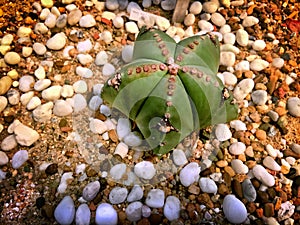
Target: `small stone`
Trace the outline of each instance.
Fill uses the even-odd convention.
[[[55,163],[51,163],[53,164],[48,165],[45,170],[45,173],[48,175],[53,175],[57,173],[58,171],[58,165]]]
[[[50,101],[54,101],[59,99],[60,98],[60,94],[62,87],[58,85],[53,85],[55,86],[52,86],[42,91],[42,98],[45,100]]]
[[[125,25],[126,32],[135,34],[139,32],[139,31],[138,27],[136,23],[131,21],[132,22],[126,22]]]
[[[159,30],[163,31],[167,30],[170,26],[171,25],[169,20],[163,17],[156,17],[155,20],[156,25],[157,25]]]
[[[188,161],[184,152],[185,151],[183,151],[180,149],[174,149],[172,154],[172,158],[175,165],[180,166],[181,166],[187,163]]]
[[[234,142],[229,148],[229,152],[234,155],[239,155],[244,153],[246,149],[246,145],[242,142]]]
[[[1,151],[0,152],[0,166],[6,165],[8,163],[9,159],[5,152]]]
[[[145,179],[149,180],[153,178],[156,172],[156,170],[153,164],[154,163],[152,163],[148,161],[144,161],[137,163],[134,167],[134,173],[139,177],[143,179]]]
[[[185,26],[192,26],[194,24],[195,20],[195,15],[193,14],[187,14],[184,20],[184,21]]]
[[[251,97],[254,104],[259,105],[265,105],[266,102],[268,98],[267,97],[267,91],[263,90],[257,90],[253,92],[252,91]]]
[[[194,183],[195,181],[196,183],[199,179],[201,169],[197,162],[192,162],[188,164],[180,171],[180,176],[179,176],[181,184],[186,187],[187,187]]]
[[[234,159],[231,161],[231,165],[232,169],[236,172],[234,173],[241,174],[247,174],[249,171],[248,167],[245,165],[244,165],[242,161],[238,159]]]
[[[110,107],[107,106],[102,104],[100,107],[100,113],[101,113],[106,116],[109,117],[111,115],[111,111]]]
[[[227,52],[223,51],[225,52],[221,52],[220,59],[220,65],[227,66],[225,67],[230,67],[234,65],[236,58],[234,53],[232,52]]]
[[[51,80],[49,79],[43,79],[39,80],[35,83],[34,88],[35,91],[41,91],[47,88],[51,85]]]
[[[31,47],[27,47],[25,46],[23,47],[22,48],[22,56],[25,57],[29,57],[32,53],[33,49]]]
[[[178,219],[180,216],[180,211],[181,207],[180,205],[180,201],[177,197],[173,196],[168,196],[166,199],[166,200],[163,211],[164,215],[169,221],[173,221]]]
[[[78,52],[81,53],[85,53],[90,51],[93,47],[92,43],[91,43],[90,39],[86,39],[88,40],[78,42],[77,47]]]
[[[8,101],[6,97],[2,96],[0,96],[0,113],[5,109],[8,103]]]
[[[36,108],[40,105],[41,105],[41,101],[39,97],[35,96],[32,98],[31,99],[26,106],[26,107],[28,110],[32,110]]]
[[[203,3],[203,11],[205,11],[207,13],[212,13],[216,12],[219,6],[219,2],[217,1],[210,1]]]
[[[199,185],[201,189],[202,192],[207,193],[211,193],[216,194],[218,189],[218,188],[214,180],[213,180],[209,178],[203,177],[199,179]]]
[[[100,36],[101,40],[103,40],[106,44],[110,44],[113,40],[113,37],[111,32],[106,30],[102,32]]]
[[[106,77],[112,76],[115,72],[115,68],[112,64],[108,63],[105,63],[103,67],[102,72],[103,76],[108,76]]]
[[[142,3],[143,8],[147,8],[151,7],[152,1],[150,0],[143,0]]]
[[[76,225],[89,225],[90,223],[91,213],[89,208],[87,204],[80,204],[76,212],[75,221],[76,221]]]
[[[49,49],[54,50],[59,50],[63,48],[66,44],[67,37],[66,36],[63,32],[59,33],[58,33],[51,37],[46,43],[46,45]]]
[[[266,61],[261,59],[257,59],[253,60],[250,64],[250,69],[256,71],[261,71],[263,70],[269,66],[269,62]]]
[[[244,30],[243,29],[239,29],[236,33],[236,39],[237,43],[241,46],[247,46],[249,41],[249,37],[248,33]]]
[[[128,3],[130,4],[127,5],[127,9],[126,9],[128,14],[130,14],[133,8],[134,9],[140,11],[142,10],[139,5],[140,4],[138,4],[135,2],[132,1]],[[119,3],[121,8],[121,4],[120,3],[123,2],[129,2],[126,0],[124,1],[119,1]]]
[[[125,63],[128,63],[132,61],[133,53],[133,46],[131,45],[127,45],[123,47],[122,52],[122,58]]]
[[[232,33],[225,33],[223,36],[223,40],[225,44],[229,44],[233,45],[235,43],[236,39],[235,35]]]
[[[44,23],[47,27],[51,29],[55,27],[56,21],[56,15],[52,13],[49,13],[46,18],[45,22]]]
[[[115,150],[114,154],[117,155],[121,156],[121,158],[125,158],[127,156],[128,150],[128,144],[127,146],[124,142],[120,142],[117,146]]]
[[[117,133],[120,140],[121,140],[131,132],[131,130],[130,121],[128,119],[124,118],[120,118],[118,121],[117,128]]]
[[[52,115],[53,102],[49,102],[47,103],[46,103],[37,107],[37,108],[33,110],[33,117],[35,121],[40,122],[44,122],[49,121]]]
[[[248,61],[244,60],[241,61],[235,65],[235,70],[248,71],[250,70],[250,63]]]
[[[296,154],[300,154],[300,145],[295,143],[292,143],[290,147],[294,153],[295,152]]]
[[[43,66],[39,65],[39,66],[35,71],[34,73],[35,77],[39,79],[39,80],[44,79],[45,79],[46,75],[46,74],[45,70]]]
[[[17,32],[17,36],[20,38],[27,37],[29,37],[32,32],[32,29],[28,27],[21,26],[21,28],[20,26]]]
[[[280,58],[274,58],[272,62],[272,65],[277,68],[282,68],[284,65],[284,59]]]
[[[83,65],[86,65],[92,63],[94,60],[92,56],[88,54],[78,54],[77,57],[78,61]]]
[[[117,16],[112,20],[113,22],[113,24],[115,28],[119,28],[118,29],[123,27],[124,25],[124,20],[121,16]]]
[[[201,20],[198,22],[198,26],[202,31],[211,32],[214,30],[214,26],[212,24],[205,20]]]
[[[9,151],[15,148],[15,146],[16,148],[18,144],[15,138],[15,135],[10,135],[6,137],[2,140],[1,145],[1,149],[4,151]]]
[[[233,73],[227,72],[223,72],[222,74],[224,78],[225,85],[231,86],[235,86],[237,82],[237,78]]]
[[[1,45],[11,45],[13,41],[14,38],[12,34],[5,34],[1,40]]]
[[[190,5],[189,12],[195,15],[197,15],[201,13],[202,9],[202,3],[200,1],[196,1],[194,2]]]
[[[102,134],[107,131],[107,125],[102,121],[101,120],[92,118],[90,121],[89,126],[90,130],[94,133],[98,134]]]
[[[270,156],[266,156],[263,160],[263,165],[268,168],[275,171],[281,171],[281,166]]]
[[[142,218],[142,208],[143,204],[140,202],[133,202],[129,204],[126,209],[125,212],[128,220],[133,222],[138,221]]]
[[[73,96],[74,92],[73,86],[69,85],[64,85],[61,90],[61,96],[65,98],[68,98]]]
[[[257,51],[262,51],[264,48],[265,50],[266,44],[264,40],[255,40],[252,44],[252,48]]]
[[[82,94],[87,92],[88,86],[87,88],[87,83],[83,80],[79,80],[77,81],[73,84],[73,88],[75,92],[76,93],[80,93]]]
[[[254,25],[259,23],[259,19],[253,16],[247,16],[243,19],[242,26],[245,27],[249,27],[254,26]]]
[[[28,158],[28,154],[27,150],[20,150],[18,151],[13,155],[12,160],[12,166],[14,169],[18,169],[19,168],[27,161],[29,157]]]
[[[46,34],[49,30],[47,26],[43,23],[36,23],[35,27],[34,28],[34,32],[37,34]]]
[[[221,27],[226,24],[226,20],[220,13],[216,12],[211,15],[211,20],[216,26]]]
[[[101,96],[94,96],[90,99],[89,104],[89,108],[94,111],[98,110],[100,106],[103,102],[103,100],[99,97]]]
[[[233,92],[234,97],[239,101],[243,100],[252,90],[254,87],[254,81],[252,79],[248,78],[241,80],[235,88]]]
[[[56,27],[60,28],[64,28],[66,26],[67,22],[67,16],[66,14],[63,14],[59,15],[59,16],[56,21]]]
[[[53,114],[60,117],[67,116],[71,114],[72,114],[73,110],[72,107],[67,101],[63,100],[56,100],[53,108]]]
[[[255,133],[256,137],[260,140],[266,140],[267,136],[266,131],[259,129],[257,129]]]
[[[25,146],[30,146],[37,141],[40,137],[38,133],[34,130],[31,128],[20,123],[14,129],[14,134],[16,135],[15,137],[18,143],[19,144]]]
[[[270,187],[274,186],[275,182],[275,180],[273,176],[269,173],[267,171],[263,166],[259,165],[255,165],[253,168],[253,175],[261,182],[265,185],[269,187]]]
[[[274,204],[272,203],[265,203],[264,208],[264,215],[269,218],[269,217],[273,217],[275,215]],[[270,224],[269,222],[268,224]]]
[[[126,188],[118,187],[114,187],[111,191],[109,195],[109,200],[111,203],[112,204],[118,204],[123,203],[126,199],[128,194],[128,190]]]
[[[20,99],[20,95],[19,91],[14,89],[10,89],[7,93],[7,97],[9,104],[13,105],[17,105],[19,103]]]
[[[278,113],[272,110],[271,109],[268,113],[268,115],[274,122],[278,121],[279,117]]]
[[[51,8],[53,5],[54,4],[53,0],[41,0],[41,5],[46,8]]]
[[[245,179],[242,184],[243,194],[243,196],[248,200],[246,201],[253,202],[257,199],[256,198],[257,194],[255,188],[252,183],[250,179]]]
[[[79,22],[81,17],[82,17],[82,13],[81,10],[77,9],[75,9],[71,11],[68,15],[67,21],[70,26],[74,26],[75,25]]]
[[[6,93],[10,88],[12,84],[12,79],[8,76],[3,76],[0,80],[0,95],[2,95],[6,94]]]
[[[106,52],[104,51],[99,51],[101,52],[97,53],[95,61],[95,64],[98,66],[106,64],[108,60],[108,56]]]
[[[92,70],[89,69],[81,66],[77,66],[76,69],[76,74],[82,77],[83,78],[90,78],[94,75],[93,74]]]
[[[45,20],[50,13],[50,10],[48,8],[44,8],[41,12],[39,17],[41,20]]]
[[[164,0],[161,2],[161,6],[163,10],[168,11],[174,10],[176,5],[176,0]]]
[[[14,52],[8,52],[4,55],[4,59],[7,64],[14,65],[18,64],[20,62],[21,58],[18,53]]]
[[[138,185],[134,185],[130,193],[128,194],[127,199],[128,202],[132,202],[141,200],[143,196],[143,189]]]
[[[141,145],[142,143],[141,137],[136,134],[137,133],[131,132],[126,136],[124,138],[124,143],[129,146],[133,147]]]
[[[105,7],[109,10],[113,11],[118,9],[119,7],[119,5],[118,0],[107,0],[105,3]]]
[[[34,52],[38,55],[43,55],[45,54],[47,50],[44,44],[36,42],[36,43],[33,44],[33,48]]]
[[[57,222],[62,225],[69,225],[73,222],[75,215],[75,207],[73,199],[69,196],[65,196],[57,206],[55,209],[54,214],[54,216]]]
[[[292,116],[296,117],[300,117],[300,99],[297,97],[290,97],[287,102],[287,107],[288,111]]]
[[[86,15],[81,17],[79,21],[80,28],[81,27],[88,28],[92,27],[96,25],[96,22],[93,16],[89,14]]]
[[[164,201],[165,195],[163,190],[157,189],[151,189],[148,193],[145,201],[147,206],[154,208],[162,208],[164,205]]]
[[[225,141],[231,138],[232,136],[232,134],[230,130],[226,124],[218,124],[215,129],[215,133],[216,137],[219,141]]]
[[[95,198],[98,193],[100,189],[100,183],[99,181],[95,181],[93,182],[92,182],[86,185],[84,189],[83,188],[82,197],[87,201],[91,201]]]
[[[247,211],[245,205],[238,199],[233,195],[229,194],[231,195],[226,195],[223,202],[223,211],[228,221],[235,224],[239,224],[245,222],[245,221],[247,218]]]
[[[109,172],[111,177],[116,180],[120,180],[125,173],[126,171],[126,164],[122,163],[118,164],[117,164],[113,166],[110,170],[110,172]],[[127,196],[127,200],[128,202],[128,198]],[[130,195],[129,193],[128,197]]]

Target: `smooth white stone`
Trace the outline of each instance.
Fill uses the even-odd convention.
[[[112,167],[111,166],[110,173],[109,171],[111,177],[116,180],[120,180],[125,173],[126,171],[126,164],[124,163],[119,163],[121,164],[117,164]]]
[[[27,150],[20,150],[18,151],[13,155],[12,160],[12,166],[14,169],[18,169],[19,168],[29,159]]]
[[[16,148],[18,144],[16,140],[15,135],[9,135],[3,139],[1,143],[1,149],[4,151],[9,151],[15,148],[15,146]]]
[[[250,64],[250,69],[256,71],[261,71],[268,67],[269,66],[269,62],[265,61],[267,60],[258,59],[254,59]]]
[[[31,99],[26,106],[26,107],[28,110],[32,110],[36,108],[40,105],[41,105],[41,101],[39,97],[35,96],[32,98]]]
[[[242,24],[243,27],[250,27],[254,25],[259,23],[259,19],[253,16],[248,16],[244,18]]]
[[[249,171],[248,167],[245,165],[244,165],[242,161],[238,159],[233,159],[231,162],[231,166],[234,171],[238,174],[247,174]]]
[[[231,86],[235,86],[237,82],[237,78],[233,73],[227,72],[223,72],[222,74],[224,78],[224,81],[225,85]]]
[[[139,29],[136,23],[132,21],[130,22],[126,22],[125,24],[125,28],[126,32],[135,34],[139,32]]]
[[[226,24],[226,20],[220,13],[216,12],[212,14],[211,17],[211,21],[217,26],[221,27],[225,25]]]
[[[89,182],[91,183],[87,184],[83,190],[82,197],[87,201],[91,201],[95,198],[98,193],[100,189],[100,183],[99,181],[95,181],[93,182]]]
[[[113,24],[115,28],[122,28],[124,25],[124,19],[120,16],[114,16],[116,17],[112,20],[113,22]]]
[[[153,164],[154,163],[152,163],[148,161],[144,161],[137,163],[134,167],[134,173],[139,177],[143,179],[145,179],[149,180],[153,178],[156,172],[156,170]]]
[[[94,75],[93,74],[92,70],[91,70],[88,68],[80,66],[77,66],[76,69],[76,74],[82,77],[83,78],[90,78]]]
[[[19,123],[14,129],[13,131],[16,136],[15,137],[18,143],[19,144],[25,146],[30,146],[38,140],[40,136],[39,135],[36,131],[31,128],[27,126],[22,124],[23,123]]]
[[[284,65],[284,59],[280,58],[273,58],[272,65],[277,68],[282,68]]]
[[[40,79],[42,80],[38,80],[34,85],[34,90],[37,91],[42,91],[47,88],[51,85],[51,80],[49,79]]]
[[[57,222],[62,225],[69,225],[73,222],[75,215],[75,207],[73,199],[69,196],[65,196],[57,206],[54,212],[54,216]]]
[[[101,105],[100,108],[100,113],[101,113],[108,117],[109,116],[111,115],[111,111],[110,107],[109,107],[105,105]]]
[[[22,76],[19,80],[19,90],[23,92],[27,92],[31,90],[32,90],[33,87],[35,83],[35,81],[33,77],[34,76],[27,75]]]
[[[216,194],[218,189],[218,188],[214,180],[213,180],[209,178],[203,177],[199,179],[199,185],[201,189],[204,193],[211,193]]]
[[[200,14],[202,10],[202,3],[200,1],[196,1],[194,2],[190,5],[189,12],[196,15]]]
[[[255,165],[252,170],[254,176],[261,182],[265,185],[269,187],[270,187],[274,186],[275,182],[274,176],[267,172],[267,171],[263,166],[259,165]]]
[[[88,54],[78,54],[77,57],[78,61],[83,65],[86,65],[92,63],[94,60],[92,56]]]
[[[223,35],[223,39],[225,44],[229,44],[233,45],[235,43],[236,39],[235,35],[232,33],[226,33]]]
[[[98,134],[102,134],[107,131],[107,127],[105,123],[102,121],[101,120],[92,118],[90,121],[89,126],[90,130],[94,133]]]
[[[234,120],[230,122],[230,127],[236,130],[237,131],[246,131],[247,129],[246,124],[243,122],[239,120]]]
[[[198,27],[203,31],[205,31],[210,32],[214,30],[214,26],[209,22],[205,20],[200,20],[198,23]]]
[[[90,223],[91,213],[89,208],[87,204],[80,204],[76,212],[75,221],[76,221],[76,225],[89,225]]]
[[[174,149],[172,153],[172,158],[175,165],[180,166],[181,166],[187,163],[188,161],[184,152],[185,151],[183,151],[180,149]]]
[[[98,96],[94,96],[90,99],[89,104],[89,108],[94,111],[98,110],[100,106],[103,102],[103,100]]]
[[[138,146],[142,144],[142,140],[140,136],[139,136],[135,133],[134,132],[130,132],[129,134],[124,137],[124,143],[129,146],[134,147]]]
[[[164,201],[165,195],[163,190],[157,189],[152,189],[148,192],[145,203],[150,207],[155,208],[162,208],[164,205]]]
[[[243,29],[239,29],[236,33],[236,40],[239,45],[245,47],[243,46],[247,46],[249,41],[249,37],[248,33],[244,30]]]
[[[0,152],[0,166],[6,165],[8,163],[9,159],[5,152],[1,151]]]
[[[246,71],[250,70],[250,63],[248,61],[244,60],[243,60],[239,62],[235,65],[235,70],[239,70]]]
[[[130,121],[128,119],[124,118],[119,118],[117,126],[117,133],[120,140],[121,140],[131,132],[131,128]]]
[[[106,44],[110,44],[113,40],[113,38],[112,33],[106,30],[104,31],[100,34],[100,39],[104,41]]]
[[[295,117],[300,117],[300,99],[297,97],[290,97],[287,102],[287,107],[289,114],[290,114]]]
[[[72,107],[67,101],[63,100],[59,100],[55,101],[55,102],[53,110],[53,114],[60,117],[67,116],[71,114],[72,114],[73,110]]]
[[[76,48],[73,46],[66,46],[63,51],[63,58],[69,59],[70,58],[72,57],[69,55],[70,50]]]
[[[128,195],[127,197],[127,201],[130,202],[138,201],[142,199],[143,195],[143,189],[138,185],[134,185],[132,189]]]
[[[127,45],[123,47],[122,52],[122,58],[125,63],[128,63],[132,61],[133,53],[133,46],[131,45]]]
[[[163,211],[165,217],[170,221],[177,220],[180,216],[180,212],[181,206],[180,201],[177,197],[173,196],[168,196],[166,199],[166,200]]]
[[[50,101],[54,101],[59,99],[60,97],[60,95],[62,87],[58,85],[53,85],[55,86],[52,86],[42,91],[42,98],[45,100]]]
[[[86,108],[87,106],[87,102],[85,97],[81,94],[75,94],[72,99],[73,99],[74,103],[74,112],[78,113],[79,112]]]
[[[5,109],[8,103],[8,101],[6,97],[2,96],[0,96],[0,113]],[[21,104],[22,102],[22,95],[21,97]]]
[[[263,165],[268,168],[275,171],[281,171],[281,166],[270,156],[266,156],[263,160]]]
[[[79,21],[80,28],[81,27],[88,28],[92,27],[96,25],[96,22],[93,16],[89,14],[86,15],[81,17]]]
[[[215,129],[215,133],[216,137],[219,141],[224,141],[229,140],[232,136],[232,134],[230,130],[226,124],[218,124]]]
[[[266,44],[264,40],[255,40],[252,44],[252,48],[257,51],[262,51],[266,46]]]
[[[225,52],[221,52],[220,57],[220,65],[226,66],[229,67],[233,66],[235,62],[235,54],[233,52],[229,52],[223,51]]]
[[[118,204],[123,203],[126,199],[128,194],[128,190],[126,188],[122,187],[114,187],[110,192],[109,196],[109,200],[111,203],[112,204]]]
[[[170,26],[171,25],[169,20],[163,17],[156,17],[155,20],[155,22],[158,27],[158,29],[163,31],[167,30]]]
[[[52,115],[53,102],[50,102],[46,103],[37,107],[37,108],[33,110],[33,117],[35,121],[40,122],[45,122],[50,120]]]
[[[180,181],[183,186],[187,187],[196,182],[199,180],[199,176],[201,169],[197,162],[192,162],[188,164],[180,171]]]
[[[228,221],[235,224],[239,224],[245,222],[245,221],[247,218],[247,210],[244,204],[238,199],[233,195],[231,194],[226,196],[225,197],[223,203],[223,211]]]
[[[77,81],[73,84],[73,88],[75,93],[79,93],[82,94],[87,92],[88,86],[87,88],[87,83],[83,80],[79,80]]]
[[[234,155],[239,155],[244,153],[246,149],[246,145],[242,142],[235,142],[231,144],[229,148],[229,152]]]
[[[112,64],[108,63],[105,63],[103,67],[102,72],[103,76],[112,76],[115,72],[115,68]]]
[[[191,26],[195,23],[195,19],[196,19],[194,14],[190,13],[191,14],[187,14],[184,19],[184,25],[187,26]]]
[[[86,39],[88,40],[78,42],[77,47],[78,52],[81,53],[85,53],[90,51],[91,49],[92,51],[93,46],[91,41],[89,40],[91,39]]]
[[[73,96],[74,95],[74,91],[73,86],[69,85],[64,85],[61,90],[61,96],[65,98],[68,98]]]
[[[33,51],[38,55],[44,55],[46,53],[47,49],[45,45],[41,43],[36,42],[36,43],[33,44]]]
[[[233,92],[233,94],[236,100],[240,101],[244,99],[252,90],[254,87],[254,81],[252,79],[248,78],[247,78],[240,81],[235,88]]]
[[[106,64],[108,60],[108,56],[106,52],[104,51],[99,51],[101,52],[97,53],[95,61],[95,64],[98,66]]]
[[[65,33],[61,32],[56,34],[47,41],[46,44],[47,47],[52,50],[59,50],[63,48],[66,44],[67,37],[66,37]]]

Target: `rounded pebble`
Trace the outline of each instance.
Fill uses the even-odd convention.
[[[0,96],[0,113],[5,109],[8,103],[8,101],[6,97],[2,96]]]
[[[135,34],[139,32],[139,31],[138,27],[136,23],[131,21],[132,22],[126,22],[125,25],[126,32]]]
[[[281,166],[270,156],[266,156],[263,160],[263,165],[268,168],[275,171],[281,171]]]
[[[15,148],[15,146],[16,148],[18,144],[15,138],[15,135],[9,135],[3,139],[0,146],[3,151],[9,151]]]
[[[248,33],[244,30],[243,29],[239,29],[236,33],[236,39],[237,43],[241,46],[247,46],[249,41],[249,37]]]
[[[250,64],[250,69],[256,71],[261,71],[268,67],[269,66],[269,62],[265,61],[267,60],[260,59],[257,59],[253,60]]]
[[[175,165],[180,166],[181,166],[187,163],[188,161],[184,152],[185,151],[183,151],[180,149],[174,149],[172,153],[172,158]]]
[[[126,199],[128,194],[128,190],[126,188],[118,187],[114,187],[110,192],[109,196],[109,200],[111,203],[112,204],[118,204],[123,203]]]
[[[196,1],[194,2],[190,5],[189,12],[196,15],[200,14],[202,10],[202,3],[200,1]]]
[[[138,185],[134,185],[132,189],[129,194],[128,193],[127,200],[128,202],[132,202],[137,201],[142,199],[143,195],[143,189]]]
[[[28,159],[29,158],[27,150],[20,150],[18,151],[13,155],[12,160],[12,167],[15,169],[17,169],[21,167]]]
[[[245,179],[242,184],[243,194],[243,196],[248,200],[246,201],[253,202],[257,199],[256,198],[257,194],[255,188],[252,183],[250,179]]]
[[[95,198],[98,193],[100,189],[100,183],[99,181],[95,181],[93,182],[92,182],[86,185],[84,189],[83,190],[82,197],[87,201],[91,201]]]
[[[134,222],[140,220],[142,216],[142,208],[143,204],[140,202],[133,202],[129,204],[126,209],[125,212],[128,220]]]
[[[104,51],[99,51],[101,52],[97,53],[95,61],[95,64],[98,66],[106,64],[108,60],[108,56],[106,52]]]
[[[96,212],[95,221],[97,225],[117,225],[118,221],[118,215],[116,211],[113,207],[113,206],[107,203],[102,203],[97,207]]]
[[[77,209],[75,217],[76,225],[89,225],[90,223],[91,213],[89,208],[87,204],[81,204]]]
[[[229,52],[223,51],[222,53],[221,51],[220,60],[220,65],[226,66],[229,67],[233,66],[235,62],[236,58],[234,53],[233,52]]]
[[[165,199],[164,201],[165,196],[164,191],[159,189],[151,189],[148,193],[145,201],[147,206],[154,208],[161,208],[165,205],[164,204]]]
[[[209,178],[203,177],[199,179],[199,185],[201,189],[204,193],[211,193],[216,194],[218,189],[218,188],[214,180],[213,180]]]
[[[215,133],[216,137],[219,141],[225,141],[231,138],[232,136],[232,134],[230,130],[226,124],[218,124],[215,129]]]
[[[247,174],[249,171],[248,167],[245,165],[244,165],[242,161],[238,159],[234,159],[231,161],[231,165],[232,169],[236,172],[234,173],[241,174]]]
[[[128,63],[132,61],[133,53],[133,46],[131,45],[126,45],[122,50],[122,58],[125,63]]]
[[[239,101],[243,100],[252,90],[254,87],[254,81],[252,79],[248,78],[247,78],[240,81],[235,88],[233,92],[234,97]]]
[[[270,187],[274,186],[275,182],[274,176],[267,172],[267,171],[263,166],[259,165],[255,165],[253,168],[253,175],[261,182],[265,185],[269,187]]]
[[[73,199],[69,196],[65,196],[57,206],[55,209],[54,214],[54,216],[57,222],[62,225],[69,225],[73,222],[75,215],[75,207]]]
[[[238,199],[233,195],[229,194],[231,195],[226,195],[223,202],[223,209],[225,216],[229,222],[236,224],[244,223],[247,218],[247,211],[245,205]]]
[[[212,14],[211,17],[211,21],[217,26],[221,27],[226,24],[226,21],[224,17],[219,13],[216,12]]]
[[[112,64],[108,63],[105,63],[103,67],[102,72],[103,76],[112,76],[115,72],[115,68]]]
[[[80,28],[81,27],[88,28],[92,27],[96,25],[96,22],[93,16],[89,14],[86,15],[81,17],[79,21]]]
[[[5,152],[1,151],[0,152],[0,166],[6,165],[8,163],[9,159]]]
[[[7,64],[14,65],[19,63],[21,59],[20,55],[18,53],[14,52],[8,52],[4,55],[4,59]]]
[[[81,17],[82,17],[82,13],[81,10],[77,9],[75,9],[71,11],[68,15],[67,21],[70,26],[74,26],[75,25],[79,22]]]
[[[180,181],[183,186],[187,187],[194,183],[195,181],[196,183],[199,179],[201,169],[197,162],[192,162],[188,164],[180,171],[179,179],[180,177]]]
[[[134,173],[139,177],[145,179],[152,179],[156,172],[156,169],[154,167],[153,163],[152,163],[148,161],[143,161],[138,163],[137,163],[134,168]]]
[[[292,116],[296,117],[300,117],[300,99],[297,97],[290,97],[287,102],[287,107],[288,111]]]
[[[266,44],[264,40],[255,40],[252,44],[252,48],[257,51],[262,51],[264,48],[265,50]]]
[[[164,215],[169,221],[173,221],[178,219],[180,216],[180,211],[181,207],[180,205],[180,201],[177,197],[173,196],[168,196],[166,199],[166,201],[163,210]]]
[[[243,19],[242,26],[245,27],[250,27],[258,23],[259,21],[259,19],[253,16],[247,16]]]
[[[46,43],[46,45],[49,49],[54,50],[59,50],[63,48],[66,44],[67,37],[66,36],[63,32],[59,33],[58,33],[51,37]]]
[[[242,142],[234,142],[229,148],[229,152],[234,155],[239,155],[244,153],[246,149],[246,145]]]
[[[67,101],[63,100],[56,100],[53,109],[53,114],[57,116],[61,117],[69,115],[73,112],[73,108],[72,107]]]

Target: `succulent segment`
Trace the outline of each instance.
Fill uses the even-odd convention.
[[[170,37],[162,31],[154,29],[140,31],[134,46],[133,61],[125,66],[117,73],[108,80],[102,90],[102,97],[111,107],[116,109],[136,123],[137,127],[145,139],[144,143],[157,154],[164,154],[170,151],[187,136],[195,130],[204,128],[210,125],[227,122],[237,117],[237,107],[233,102],[232,96],[217,76],[220,52],[218,39],[214,36],[206,35],[187,38],[177,43]]]

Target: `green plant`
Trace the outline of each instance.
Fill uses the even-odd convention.
[[[142,29],[137,38],[134,46],[133,61],[125,66],[108,80],[104,86],[102,92],[102,97],[111,107],[120,111],[134,122],[145,139],[147,146],[157,154],[164,154],[170,151],[187,136],[196,130],[204,128],[210,125],[226,122],[236,118],[238,114],[237,107],[233,102],[233,98],[229,91],[224,87],[222,82],[216,75],[218,71],[220,52],[218,39],[212,35],[195,36],[187,38],[177,43],[169,36],[160,30],[152,29],[148,30]]]

